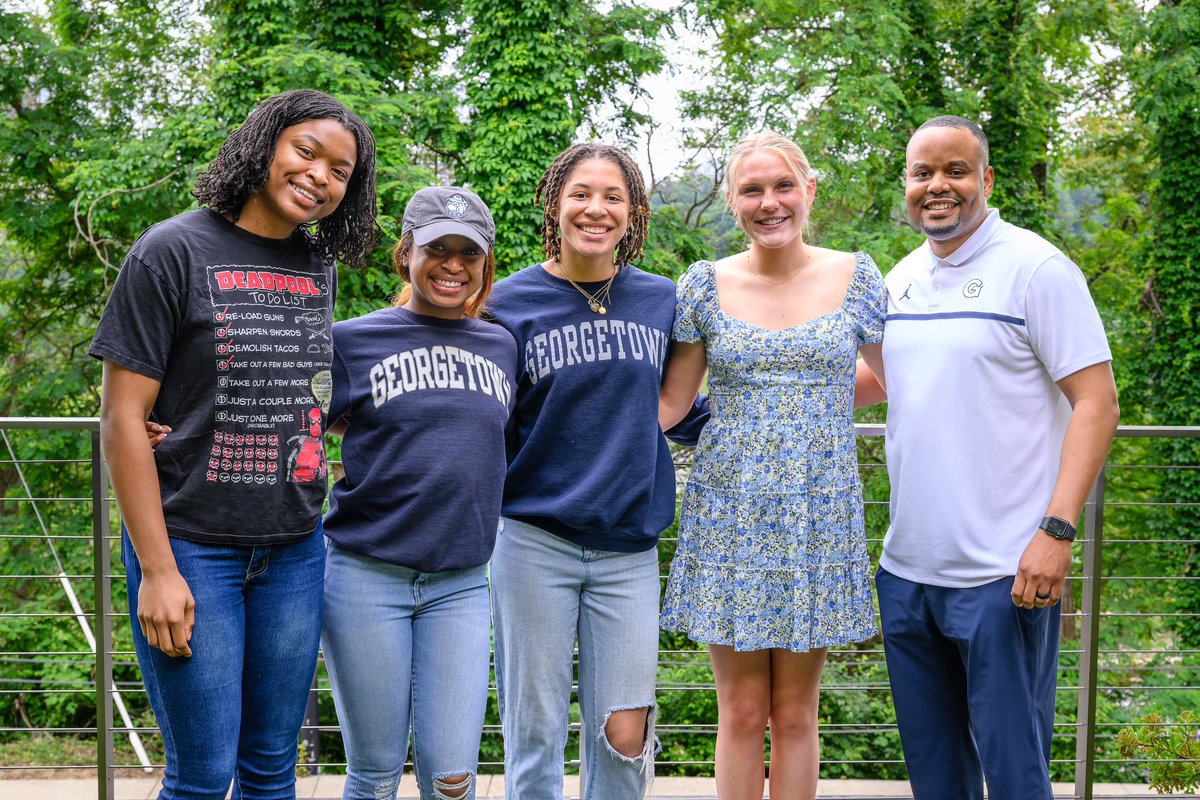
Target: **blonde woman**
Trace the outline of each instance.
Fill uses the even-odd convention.
[[[683,501],[678,550],[671,568],[661,625],[708,645],[716,682],[719,712],[716,763],[718,794],[722,800],[763,797],[763,738],[769,724],[771,735],[770,796],[807,799],[815,796],[819,763],[817,731],[818,689],[828,647],[869,639],[875,631],[852,418],[856,360],[860,352],[882,383],[881,343],[887,296],[882,277],[869,256],[814,247],[804,239],[817,181],[801,148],[783,136],[769,132],[745,138],[734,147],[727,169],[727,203],[750,242],[749,248],[717,262],[699,261],[681,278],[671,354],[661,394],[661,425],[669,428],[688,411],[707,369],[712,418],[703,432]]]

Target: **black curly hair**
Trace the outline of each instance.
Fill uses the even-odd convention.
[[[544,204],[542,234],[544,255],[552,261],[561,256],[561,239],[557,220],[559,200],[566,180],[581,162],[591,159],[602,159],[616,164],[621,172],[630,195],[630,217],[628,229],[618,244],[614,262],[619,266],[624,266],[641,258],[651,212],[649,199],[640,169],[630,156],[620,149],[607,145],[592,143],[574,144],[556,157],[537,184],[534,205]]]
[[[192,193],[199,203],[236,220],[249,197],[263,187],[268,177],[278,139],[285,128],[313,119],[334,119],[355,137],[357,149],[356,163],[342,200],[334,212],[316,223],[315,231],[308,231],[313,249],[326,260],[336,259],[356,267],[374,247],[376,240],[375,141],[367,125],[355,114],[330,95],[318,91],[302,89],[281,93],[266,100],[249,115],[243,124],[229,135],[208,168],[199,175]]]

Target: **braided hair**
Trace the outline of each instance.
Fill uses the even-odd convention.
[[[403,234],[393,250],[393,265],[397,274],[405,284],[392,302],[394,307],[404,306],[412,296],[411,274],[409,268],[409,260],[416,242],[411,230]],[[486,304],[493,287],[496,269],[496,262],[493,248],[488,248],[483,267],[482,283],[480,289],[468,300],[463,313],[468,317],[480,318],[486,310]]]
[[[278,140],[284,129],[313,119],[333,119],[354,136],[357,148],[356,164],[347,185],[344,197],[333,213],[315,223],[315,231],[306,230],[310,244],[319,255],[329,261],[335,259],[356,267],[372,249],[376,239],[375,144],[373,136],[365,123],[333,97],[315,90],[293,90],[271,97],[251,112],[243,124],[229,135],[208,168],[200,173],[192,193],[199,203],[236,220],[248,199],[266,184]]]
[[[620,170],[630,195],[630,214],[629,227],[618,244],[614,261],[620,268],[642,258],[651,212],[649,199],[640,169],[630,156],[620,149],[611,146],[593,143],[574,144],[556,157],[537,184],[534,202],[535,206],[544,204],[542,235],[544,255],[552,261],[561,257],[561,237],[558,224],[559,201],[566,181],[579,164],[589,159],[602,159],[614,163]]]

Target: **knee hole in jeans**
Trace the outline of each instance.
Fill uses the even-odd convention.
[[[460,773],[439,773],[432,776],[432,780],[435,796],[441,800],[459,800],[468,796],[475,777],[474,773],[468,771]]]
[[[653,704],[642,706],[610,708],[606,714],[603,727],[598,735],[612,756],[623,761],[640,763],[642,769],[652,768],[653,757],[662,749],[654,733],[657,707]],[[636,719],[645,721],[640,725],[640,734],[631,734],[629,726],[624,723],[630,721],[628,714],[636,714]],[[613,725],[615,715],[623,715],[617,719],[623,723],[617,726]]]

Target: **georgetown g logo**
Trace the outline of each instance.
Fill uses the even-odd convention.
[[[459,218],[465,216],[468,206],[467,202],[463,196],[459,194],[455,194],[446,200],[446,211],[449,216]]]
[[[983,285],[981,280],[976,278],[967,282],[963,289],[963,295],[968,298],[976,298],[980,296]]]

